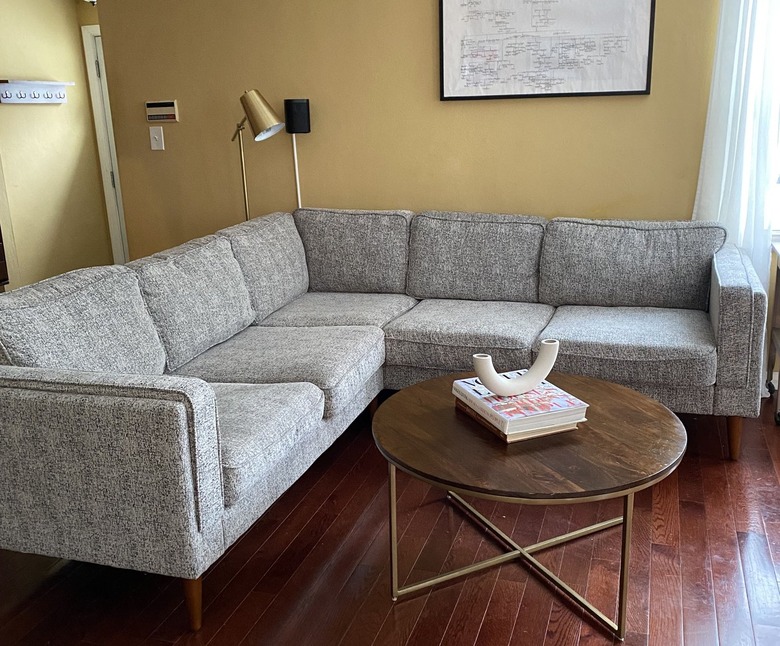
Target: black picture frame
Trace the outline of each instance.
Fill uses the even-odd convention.
[[[559,0],[555,3],[539,2],[539,6],[517,0],[439,0],[440,32],[440,101],[591,96],[650,95],[654,32],[655,0],[583,0]],[[634,20],[626,28],[626,33],[596,32],[593,23],[584,20],[585,15],[610,9]],[[534,11],[532,21],[539,17],[552,28],[564,13],[568,29],[540,29],[538,25],[528,25],[529,30],[513,31],[511,23],[526,25],[516,13]],[[620,68],[626,74],[625,85],[618,79],[597,77]],[[481,29],[480,20],[499,28],[490,32]],[[458,67],[457,80],[453,80],[454,66]],[[602,15],[605,21],[614,16]],[[583,18],[578,28],[578,16]],[[457,50],[452,47],[459,42]]]

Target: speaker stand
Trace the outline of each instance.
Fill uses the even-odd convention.
[[[292,140],[293,152],[294,166],[296,187],[297,201],[297,205],[299,209],[302,206],[301,199],[298,158],[297,151],[296,134],[292,132]]]

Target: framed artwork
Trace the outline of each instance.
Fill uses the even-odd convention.
[[[643,94],[650,94],[650,84],[655,0],[440,0],[441,100]]]

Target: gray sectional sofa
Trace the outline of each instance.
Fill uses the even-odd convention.
[[[651,395],[678,412],[728,416],[733,456],[737,455],[741,417],[759,414],[766,297],[748,260],[716,225],[686,222],[600,221],[487,214],[342,211],[305,209],[261,217],[123,266],[94,267],[71,272],[0,296],[0,547],[158,573],[184,579],[193,627],[199,626],[199,577],[312,463],[385,388],[398,389],[433,376],[470,369],[473,352],[490,352],[499,371],[530,365],[542,337],[561,340],[556,369],[616,381]]]

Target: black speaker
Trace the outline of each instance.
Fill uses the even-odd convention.
[[[284,102],[285,113],[286,131],[292,134],[307,133],[311,132],[309,108],[309,99],[285,99]]]

